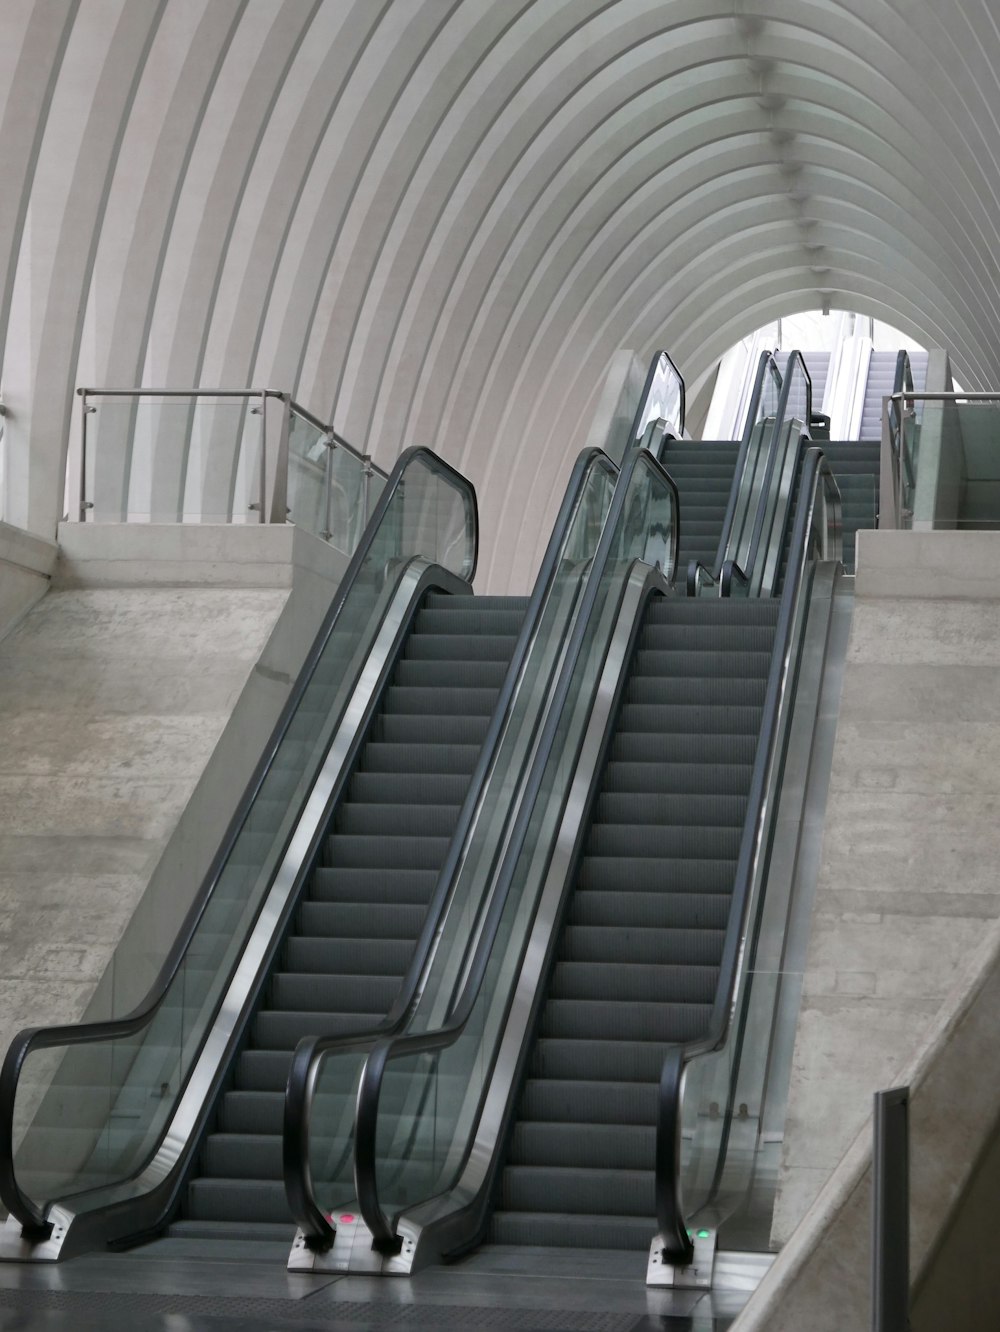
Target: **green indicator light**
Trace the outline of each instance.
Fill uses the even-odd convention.
[[[697,1233],[697,1237],[701,1239],[709,1238],[710,1232],[707,1230],[699,1230]]]

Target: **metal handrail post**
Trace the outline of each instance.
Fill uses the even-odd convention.
[[[279,394],[277,398],[281,405],[280,422],[276,457],[272,483],[269,522],[274,523],[286,523],[288,519],[289,434],[291,423],[291,395]],[[264,417],[268,416],[266,402],[264,408]]]
[[[904,1086],[875,1093],[873,1115],[872,1206],[872,1291],[871,1332],[909,1332],[909,1086]]]
[[[362,458],[363,466],[363,520],[362,528],[367,525],[370,515],[370,482],[373,471],[372,457],[366,453]]]
[[[332,497],[333,475],[333,455],[338,443],[331,430],[325,437],[326,449],[325,468],[324,527],[321,535],[326,542],[332,538]]]
[[[260,433],[259,499],[258,506],[259,522],[264,524],[267,520],[266,509],[266,419],[267,395],[263,391],[260,396],[260,405],[259,409],[261,418]]]
[[[87,500],[86,495],[87,439],[87,416],[97,410],[87,402],[86,390],[81,392],[82,414],[80,479],[79,494],[79,522],[85,522],[87,511],[94,508],[93,502]]]

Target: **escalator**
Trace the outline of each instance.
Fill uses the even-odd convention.
[[[700,448],[649,427],[623,467],[549,716],[502,863],[489,890],[490,914],[442,1022],[414,1021],[407,1032],[356,1052],[357,1110],[348,1129],[316,1148],[325,1118],[308,1085],[319,1087],[346,1052],[302,1050],[288,1090],[297,1085],[287,1177],[301,1231],[291,1266],[398,1272],[466,1251],[486,1237],[503,1244],[645,1250],[658,1230],[657,1262],[689,1262],[692,1252],[679,1199],[680,1175],[693,1159],[681,1098],[684,1068],[699,1056],[714,1069],[743,1041],[742,1004],[748,992],[770,840],[815,569],[839,554],[839,502],[832,476],[817,449],[802,456],[800,439],[809,415],[808,375],[793,387],[791,362],[776,410],[758,403],[736,465],[724,526],[700,533],[683,554],[692,562],[714,549],[713,567],[670,584],[679,565],[686,499],[704,480],[682,475],[685,451]],[[728,1067],[707,1119],[731,1125],[739,1061]],[[762,560],[776,579],[784,545],[790,548],[786,585],[748,596]],[[716,590],[727,563],[738,568],[726,597],[682,594]],[[329,1219],[357,1196],[361,1215],[346,1227]],[[792,484],[802,463],[804,487],[791,534]],[[741,568],[730,552],[750,552]],[[705,1152],[692,1153],[702,1174]]]
[[[293,1224],[282,1181],[282,1118],[291,1054],[302,1037],[378,1036],[405,1028],[424,965],[443,937],[466,930],[478,907],[467,898],[453,916],[455,879],[469,854],[492,854],[503,829],[483,812],[501,739],[524,757],[532,736],[613,490],[617,469],[599,449],[586,450],[577,461],[532,598],[471,596],[477,543],[475,495],[467,482],[428,450],[410,449],[401,456],[183,928],[142,1008],[111,1020],[25,1031],[14,1041],[0,1073],[0,1191],[11,1215],[0,1237],[2,1256],[52,1261],[98,1245],[129,1245],[173,1226],[173,1235],[290,1238]],[[492,807],[505,807],[507,771],[499,780]]]
[[[663,598],[653,599],[645,613],[560,938],[490,1230],[490,1239],[504,1244],[648,1249],[656,1217],[655,1173],[659,1083],[665,1045],[698,1041],[706,1035],[716,994],[777,619],[777,600]]]
[[[375,1027],[392,1007],[411,963],[524,619],[529,598],[452,595],[429,592],[417,613],[351,777],[325,834],[318,863],[310,873],[289,932],[220,1102],[171,1234],[232,1236],[236,1231],[289,1239],[292,1224],[282,1176],[282,1112],[293,1049],[307,1034],[339,1034]]]

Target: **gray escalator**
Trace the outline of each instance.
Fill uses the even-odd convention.
[[[171,1233],[211,1234],[278,1226],[284,1239],[292,1224],[282,1177],[282,1111],[292,1052],[303,1036],[343,1034],[375,1026],[391,1007],[412,957],[527,607],[527,598],[448,595],[430,592],[418,612],[341,802],[337,806],[264,996],[216,1110],[214,1126],[203,1143],[199,1168],[188,1184],[181,1217]]]
[[[884,397],[899,389],[895,382],[898,356],[897,351],[872,351],[869,363],[860,430],[860,440],[880,441],[882,433],[882,414]],[[928,356],[926,352],[910,351],[908,357],[914,388],[918,393],[925,388]]]
[[[812,405],[814,410],[821,412],[831,363],[831,353],[827,351],[812,350],[802,353],[810,376],[812,388]]]
[[[679,530],[678,569],[684,572],[692,560],[715,569],[719,544],[740,451],[740,441],[690,441],[671,439],[661,446],[657,456],[676,484],[680,498],[682,519]]]
[[[861,529],[873,529],[876,525],[879,501],[880,442],[863,438],[859,441],[824,441],[822,447],[838,485],[842,504],[843,562],[847,573],[855,573],[856,532]],[[891,382],[886,392],[892,392]]]
[[[563,926],[491,1225],[491,1239],[507,1244],[646,1249],[656,1228],[654,1174],[658,1086],[665,1044],[698,1040],[706,1031],[714,1000],[777,621],[778,601],[657,598],[647,608]]]

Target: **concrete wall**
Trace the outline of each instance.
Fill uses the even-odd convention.
[[[821,869],[795,1052],[774,1231],[777,1244],[788,1239],[868,1116],[872,1091],[892,1083],[952,984],[955,968],[980,939],[985,924],[1000,916],[1000,881],[996,873],[1000,834],[995,814],[1000,801],[1000,603],[1000,554],[993,534],[865,532],[833,764]],[[972,544],[962,565],[980,569],[978,583],[954,577],[956,548]]]
[[[998,1305],[995,1271],[995,1176],[997,1160],[997,1121],[1000,1110],[1000,1061],[995,1060],[996,1014],[1000,1005],[1000,925],[991,923],[979,945],[957,970],[953,985],[914,1053],[897,1071],[898,1083],[910,1086],[911,1244],[912,1332],[996,1332]],[[871,1124],[866,1122],[803,1221],[733,1325],[732,1332],[867,1332],[870,1326]]]
[[[1000,1105],[1000,1081],[980,1068],[995,1040],[995,1003],[990,997],[1000,982],[1000,822],[1000,544],[992,532],[861,532],[854,621],[847,655],[815,912],[805,972],[773,1233],[774,1244],[786,1246],[738,1328],[867,1327],[870,1110],[873,1092],[905,1080],[914,1083],[914,1278],[930,1260],[981,1158],[988,1161]]]
[[[139,1000],[166,951],[299,666],[342,571],[343,556],[293,528],[205,529],[106,528],[65,526],[53,588],[0,645],[0,796],[5,811],[0,839],[0,1043],[4,1048],[19,1027],[124,1011]],[[107,964],[121,941],[115,967]]]

